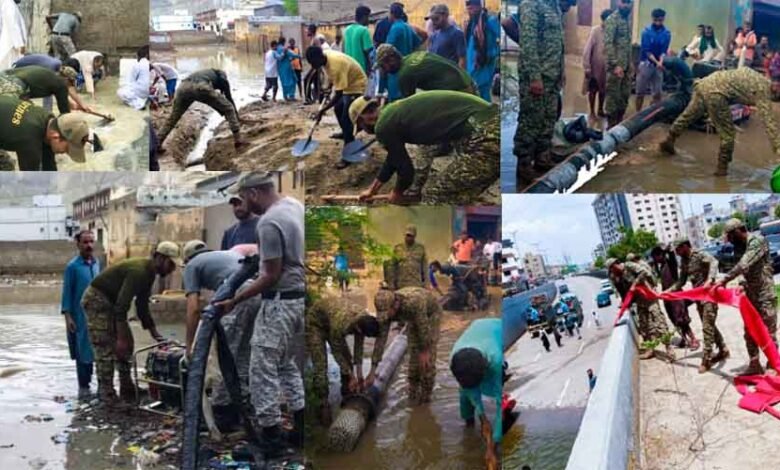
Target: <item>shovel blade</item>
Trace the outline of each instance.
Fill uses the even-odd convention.
[[[297,158],[300,158],[308,155],[314,152],[319,146],[319,142],[315,140],[310,140],[302,139],[295,142],[292,148],[292,155]]]
[[[342,155],[341,156],[343,160],[352,163],[359,163],[365,161],[369,156],[368,146],[361,139],[357,139],[345,145],[342,151]]]

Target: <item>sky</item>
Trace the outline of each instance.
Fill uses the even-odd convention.
[[[573,194],[569,195],[504,195],[502,199],[502,238],[515,241],[515,248],[521,256],[527,252],[536,252],[544,255],[548,264],[564,264],[564,256],[568,255],[573,263],[579,264],[588,263],[592,260],[592,252],[601,241],[600,234],[592,205],[595,195],[591,194]],[[684,217],[702,213],[702,206],[707,203],[712,203],[715,208],[726,207],[734,194],[687,194],[680,196]],[[745,195],[747,202],[753,202],[764,198],[768,195]]]

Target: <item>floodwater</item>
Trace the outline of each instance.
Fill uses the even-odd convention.
[[[379,415],[363,434],[355,450],[351,453],[341,454],[322,452],[310,456],[315,468],[320,469],[364,468],[381,469],[438,469],[469,470],[484,468],[485,448],[477,428],[466,428],[459,415],[459,386],[449,370],[448,358],[453,345],[472,320],[486,316],[486,312],[453,312],[445,311],[438,344],[436,365],[437,371],[432,403],[413,407],[408,403],[407,374],[408,355],[404,357],[402,364],[391,384]],[[490,311],[498,312],[500,308],[500,292],[492,290]],[[492,419],[495,415],[495,407],[491,405],[492,400],[484,400],[487,415]]]
[[[127,443],[122,442],[117,430],[90,426],[70,427],[73,415],[69,408],[77,405],[77,385],[74,361],[70,360],[63,317],[60,313],[59,298],[60,286],[40,287],[0,287],[0,371],[7,371],[11,368],[21,368],[20,372],[0,379],[0,469],[20,469],[29,468],[40,470],[72,469],[76,470],[129,469],[138,468],[127,451]],[[132,324],[137,349],[151,343],[149,335],[141,330],[137,321]],[[161,333],[167,337],[183,338],[183,325],[158,325]],[[23,418],[28,415],[38,416],[49,414],[54,419],[43,422],[28,422]],[[67,438],[67,443],[54,443],[54,435]],[[67,401],[60,403],[54,401],[54,396],[63,396]],[[96,379],[93,377],[92,390],[96,390]]]
[[[179,77],[180,81],[193,72],[206,68],[218,68],[225,71],[230,82],[232,96],[239,109],[252,102],[260,100],[264,87],[264,69],[262,56],[249,53],[232,45],[220,45],[179,46],[173,51],[153,51],[153,62],[161,62],[168,63],[179,71]],[[208,143],[214,135],[214,131],[224,119],[218,112],[213,110],[194,148],[186,159],[189,170],[206,169],[200,165]],[[281,89],[277,99],[281,99]]]
[[[689,130],[677,142],[677,155],[670,157],[658,151],[658,144],[665,138],[670,124],[658,123],[618,149],[618,156],[608,163],[601,173],[583,186],[579,191],[592,193],[609,192],[692,192],[715,193],[768,190],[772,172],[779,162],[774,154],[760,118],[755,113],[740,129],[729,176],[725,178],[713,176],[717,163],[719,140],[718,135]],[[515,192],[514,173],[516,160],[512,153],[512,137],[515,133],[517,110],[516,56],[504,60],[502,82],[506,83],[503,93],[501,163],[503,192]],[[581,93],[583,71],[578,56],[568,55],[566,59],[566,79],[563,97],[563,117],[589,112],[587,97]],[[635,96],[631,96],[627,113],[631,115],[635,109]],[[603,129],[606,123],[602,120],[590,123],[594,128]],[[774,104],[775,115],[780,114],[780,105]],[[651,103],[649,96],[645,101],[645,107]]]
[[[503,468],[519,469],[524,465],[529,465],[532,469],[549,470],[561,470],[565,468],[579,428],[584,412],[584,408],[558,408],[554,409],[522,409],[517,422],[504,437],[503,446]]]

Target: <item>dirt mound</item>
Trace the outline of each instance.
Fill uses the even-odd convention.
[[[166,152],[159,157],[161,169],[183,169],[186,164],[186,158],[195,146],[201,131],[207,123],[210,115],[214,110],[208,106],[201,103],[193,103],[179,121],[177,125],[167,138],[163,146]],[[163,106],[151,112],[153,128],[159,133],[172,111],[173,106]]]

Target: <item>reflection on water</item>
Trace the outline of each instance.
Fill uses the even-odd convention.
[[[264,89],[264,69],[262,57],[231,46],[210,45],[206,46],[178,46],[173,52],[163,51],[155,51],[153,55],[153,62],[164,62],[170,64],[179,71],[181,80],[191,73],[206,68],[217,68],[225,71],[230,82],[232,96],[239,109],[246,105],[259,99]],[[213,137],[214,131],[224,118],[214,110],[210,116],[195,146],[187,158],[187,163],[193,163],[201,161],[209,140]]]
[[[73,414],[68,409],[77,405],[76,396],[78,389],[74,363],[70,358],[65,333],[65,323],[60,311],[59,298],[60,286],[48,288],[34,287],[14,288],[0,287],[0,372],[14,368],[22,371],[0,379],[0,469],[20,469],[24,468],[89,470],[136,468],[126,450],[128,444],[120,441],[116,429],[99,429],[89,425],[75,429],[70,427]],[[165,336],[183,338],[183,325],[160,325],[159,330]],[[136,321],[132,325],[137,349],[150,343],[149,335],[141,331]],[[28,415],[38,416],[49,414],[54,419],[43,422],[28,422],[23,418]],[[70,434],[67,443],[56,444],[52,437]],[[54,396],[63,396],[67,402],[61,404],[54,401]],[[93,378],[92,389],[96,391],[96,379]]]
[[[577,434],[584,411],[584,408],[557,408],[555,409],[527,409],[522,411],[516,424],[504,438],[503,447],[503,468],[518,469],[527,464],[534,470],[561,470],[565,468]]]

